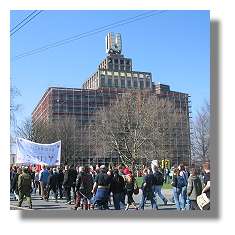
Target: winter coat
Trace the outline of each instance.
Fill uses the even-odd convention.
[[[15,191],[16,194],[19,194],[18,187],[18,181],[19,173],[16,173],[14,176],[13,181],[11,186],[11,190],[14,191]]]
[[[26,173],[22,173],[24,174],[19,175],[18,180],[18,188],[19,192],[27,194],[30,194],[32,190],[31,183],[32,185],[31,178],[30,174]]]
[[[44,183],[46,185],[48,180],[49,174],[48,170],[46,169],[42,170],[41,170],[39,174],[39,181]]]
[[[91,192],[93,188],[93,178],[91,174],[83,172],[80,172],[77,177],[76,184],[76,191],[81,193],[86,197],[89,199],[92,197],[92,192]]]
[[[117,194],[115,193],[120,193],[124,192],[125,186],[125,182],[123,177],[118,174],[116,174],[112,177],[111,184],[110,188],[112,193]]]
[[[49,175],[48,180],[48,186],[52,188],[57,188],[58,186],[58,173],[53,173]]]
[[[77,174],[74,169],[68,169],[70,170],[66,170],[64,173],[64,178],[63,185],[64,187],[68,187],[75,186],[77,175]]]
[[[188,195],[190,200],[196,200],[199,195],[201,194],[202,190],[202,184],[200,178],[198,176],[194,176],[190,175],[190,177],[188,179],[187,191],[187,195]]]

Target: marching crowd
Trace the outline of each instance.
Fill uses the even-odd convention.
[[[210,170],[209,163],[204,163],[200,172],[195,168],[189,169],[182,164],[173,168],[171,176],[169,170],[162,172],[162,169],[156,165],[149,167],[143,167],[142,174],[142,183],[139,190],[136,178],[127,166],[122,164],[111,169],[107,169],[105,165],[98,166],[94,167],[90,166],[77,166],[77,167],[66,165],[62,168],[51,168],[44,165],[40,166],[18,167],[12,166],[10,170],[11,189],[11,193],[14,193],[15,200],[18,200],[18,206],[21,207],[25,197],[26,197],[30,209],[32,205],[31,193],[39,194],[41,199],[48,201],[52,191],[55,201],[66,198],[66,204],[71,205],[72,209],[76,210],[79,208],[88,210],[91,209],[109,209],[112,200],[115,211],[122,209],[128,210],[132,206],[135,210],[141,209],[143,211],[147,200],[151,202],[152,209],[158,209],[157,200],[158,195],[166,206],[168,201],[162,192],[162,187],[164,182],[171,182],[172,188],[172,196],[171,200],[175,203],[177,210],[198,210],[202,209],[198,204],[197,197],[203,194],[210,199]],[[141,193],[140,199],[138,206],[132,196]],[[210,209],[207,202],[206,209]]]

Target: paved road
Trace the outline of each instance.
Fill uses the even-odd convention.
[[[49,201],[41,200],[38,194],[32,194],[32,198],[33,210],[70,210],[74,206],[72,205],[67,205],[65,204],[66,200],[64,199],[62,200],[58,200],[58,202],[55,202],[52,195],[50,196]],[[159,208],[159,210],[176,210],[175,203],[174,205],[171,201],[171,196],[172,198],[171,190],[162,190],[164,195],[165,195],[168,200],[168,204],[165,206],[162,201],[158,196],[157,201]],[[13,200],[12,196],[11,195],[10,208],[13,210],[29,210],[26,201],[23,202],[22,207],[23,208],[18,208],[17,205],[17,201]],[[141,191],[138,195],[134,195],[134,201],[135,199],[137,205],[139,205],[139,203],[141,196]],[[149,201],[147,201],[145,208],[147,210],[151,209],[151,205]],[[112,206],[111,204],[110,209],[114,209],[113,204]],[[129,209],[132,210],[134,209]]]

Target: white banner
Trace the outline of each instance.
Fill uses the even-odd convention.
[[[21,138],[17,138],[16,145],[17,143],[17,146],[16,163],[27,164],[45,164],[50,166],[55,165],[60,165],[61,147],[61,141],[56,142],[51,144],[41,144],[37,143]]]

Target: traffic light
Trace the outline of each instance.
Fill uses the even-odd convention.
[[[164,161],[164,158],[161,162],[161,166],[162,170],[164,168],[170,168],[170,164],[171,164],[170,160],[166,159]]]

